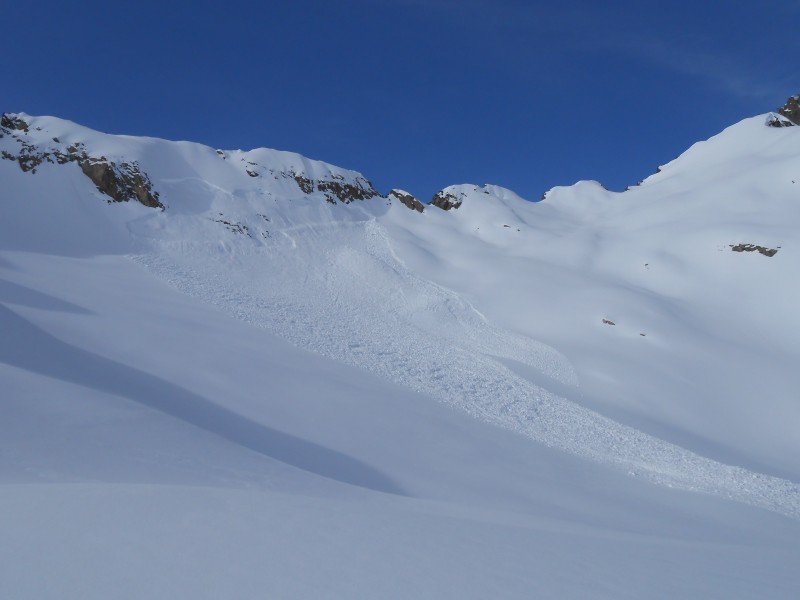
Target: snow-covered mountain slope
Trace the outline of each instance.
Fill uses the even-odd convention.
[[[569,399],[638,428],[716,459],[791,478],[800,479],[800,437],[796,432],[800,417],[800,338],[798,266],[800,259],[800,130],[765,128],[763,116],[744,121],[695,146],[639,186],[622,193],[609,192],[593,181],[551,190],[541,203],[524,202],[511,192],[492,186],[456,186],[445,191],[463,203],[456,211],[428,211],[417,220],[402,214],[392,233],[396,252],[414,271],[468,297],[493,323],[552,345],[570,358],[581,386]]]
[[[743,122],[696,146],[628,193],[615,194],[589,182],[549,191],[544,201],[533,204],[498,186],[446,188],[425,208],[400,189],[383,198],[356,172],[274,150],[220,151],[196,144],[100,134],[57,118],[5,115],[0,132],[0,362],[4,415],[0,423],[0,591],[4,597],[151,597],[169,589],[169,597],[609,597],[791,597],[798,585],[800,514],[797,373],[797,201],[793,174],[800,165],[798,129],[764,127],[764,116]]]

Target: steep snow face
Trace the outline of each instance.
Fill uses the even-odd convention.
[[[552,190],[536,204],[498,186],[454,185],[438,194],[442,203],[417,210],[411,195],[396,189],[383,199],[361,174],[277,150],[221,151],[196,144],[101,134],[58,119],[10,115],[0,138],[3,218],[0,222],[0,379],[11,394],[7,420],[0,422],[0,501],[14,522],[2,529],[16,550],[1,559],[0,591],[45,590],[52,584],[24,565],[36,548],[48,548],[46,559],[73,597],[105,596],[132,563],[141,565],[146,578],[190,597],[217,597],[232,589],[298,597],[415,596],[424,587],[438,597],[529,597],[531,588],[558,597],[642,597],[660,581],[667,597],[720,589],[730,596],[782,595],[796,588],[799,441],[791,426],[798,420],[798,288],[794,278],[800,217],[792,175],[798,168],[797,128],[766,128],[763,117],[747,120],[694,147],[636,188],[618,195],[591,181]],[[120,203],[79,162],[109,166],[117,178],[134,164],[160,205],[147,206],[134,190]],[[76,539],[77,576],[62,571],[58,538]],[[95,590],[84,583],[99,563],[106,574]],[[308,574],[309,555],[330,568]],[[74,146],[80,160],[57,160]],[[136,540],[131,547],[115,548],[113,539]],[[131,598],[147,591],[134,584]]]

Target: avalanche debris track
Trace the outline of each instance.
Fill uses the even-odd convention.
[[[254,244],[239,240],[220,242],[166,242],[164,236],[142,235],[143,251],[130,257],[177,289],[216,306],[236,318],[268,330],[302,348],[360,367],[387,379],[433,397],[482,420],[526,436],[538,442],[599,463],[609,465],[660,485],[726,497],[800,519],[800,486],[789,481],[716,462],[612,420],[518,376],[494,357],[510,359],[533,367],[558,384],[558,389],[578,391],[576,376],[568,360],[552,348],[528,338],[502,330],[488,322],[475,307],[455,293],[411,273],[393,252],[385,229],[365,212],[363,219],[295,223],[279,216],[271,223],[276,234],[267,243]]]

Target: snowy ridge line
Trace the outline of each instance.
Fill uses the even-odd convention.
[[[304,349],[360,367],[389,380],[428,395],[484,421],[521,434],[540,443],[668,487],[717,495],[800,519],[800,486],[790,481],[719,463],[614,421],[516,375],[493,356],[519,361],[539,370],[545,378],[573,387],[576,383],[575,373],[564,357],[544,344],[494,327],[456,293],[413,275],[394,255],[384,229],[373,220],[326,227],[291,228],[291,235],[278,236],[268,251],[258,248],[235,254],[220,252],[218,244],[195,244],[189,249],[177,243],[153,241],[155,249],[130,258],[183,292],[217,306],[234,317],[263,328]]]

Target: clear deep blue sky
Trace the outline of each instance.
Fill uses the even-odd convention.
[[[694,143],[745,117],[771,110],[800,90],[797,25],[800,1],[649,1],[645,0],[529,2],[510,0],[368,0],[268,2],[150,2],[5,1],[0,12],[0,110],[56,115],[103,131],[197,141],[221,148],[269,147],[290,150],[363,172],[381,191],[400,186],[425,199],[444,186],[456,183],[496,183],[533,199],[552,186],[595,178],[614,190],[635,183]]]

